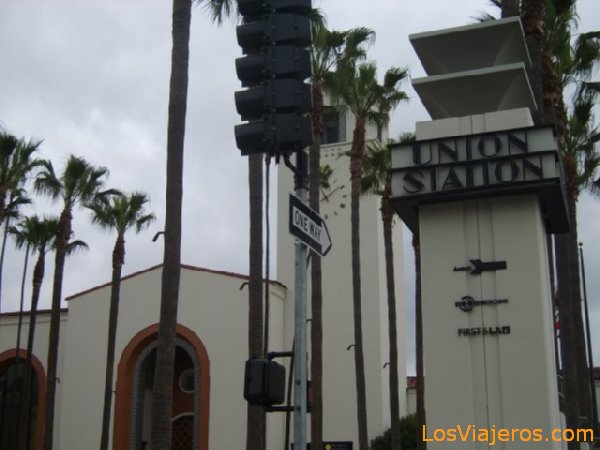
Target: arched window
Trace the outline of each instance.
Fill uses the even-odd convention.
[[[16,350],[12,349],[0,354],[0,450],[13,450],[20,447],[19,442],[19,434],[23,433],[26,440],[28,434],[29,449],[40,449],[41,441],[41,425],[43,421],[43,396],[40,389],[44,380],[43,369],[38,359],[32,356],[31,370],[27,371],[26,362],[23,358],[24,352],[20,352],[20,358],[16,358]],[[25,386],[28,373],[31,377],[31,389],[26,392]],[[22,424],[20,420],[21,414],[29,415],[29,423]],[[27,426],[27,430],[22,429]]]
[[[145,450],[150,448],[150,429],[152,406],[153,379],[156,361],[156,350],[158,331],[158,326],[154,325],[138,333],[124,349],[119,363],[115,407],[113,449],[118,450]],[[177,325],[175,368],[173,383],[173,415],[172,428],[174,449],[208,450],[209,362],[204,345],[190,329]]]

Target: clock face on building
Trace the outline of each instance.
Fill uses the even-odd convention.
[[[327,188],[321,188],[321,206],[323,213],[323,217],[326,221],[330,214],[337,216],[340,211],[346,208],[346,204],[348,195],[346,191],[346,185],[341,183],[337,179],[333,179]]]

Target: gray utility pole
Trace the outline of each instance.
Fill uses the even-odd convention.
[[[307,301],[307,261],[308,249],[306,244],[297,238],[295,242],[295,312],[294,321],[295,325],[294,344],[294,362],[295,366],[294,379],[294,450],[305,450],[307,445],[306,436],[307,390],[307,352],[306,345]],[[291,169],[294,170],[295,194],[302,203],[307,204],[308,194],[308,169],[306,152],[302,150],[296,152],[296,167]]]

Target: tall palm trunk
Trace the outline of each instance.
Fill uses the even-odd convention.
[[[40,250],[34,269],[32,284],[32,293],[26,356],[26,372],[25,377],[23,403],[24,407],[21,411],[19,431],[19,449],[30,449],[31,427],[31,416],[32,406],[31,401],[32,381],[32,358],[35,335],[36,322],[37,318],[37,311],[41,288],[45,272],[45,252]],[[39,414],[37,420],[41,419]]]
[[[353,133],[353,142],[350,154],[351,189],[351,256],[353,301],[355,360],[355,369],[357,396],[357,413],[359,444],[359,450],[368,450],[368,422],[366,404],[366,390],[362,328],[361,272],[360,253],[360,205],[361,183],[363,168],[365,129],[365,118],[358,115]]]
[[[579,426],[581,394],[580,387],[587,384],[579,384],[578,358],[576,353],[577,339],[577,316],[581,321],[581,310],[577,313],[579,298],[578,270],[574,270],[574,265],[578,264],[576,240],[576,204],[571,199],[577,188],[573,189],[573,182],[576,178],[576,166],[567,167],[569,163],[562,154],[565,167],[569,213],[573,233],[559,234],[555,237],[556,276],[558,288],[556,297],[560,324],[560,348],[562,367],[561,374],[562,380],[561,389],[563,397],[562,408],[568,428]],[[547,4],[545,0],[523,0],[522,20],[532,64],[529,76],[538,108],[534,118],[536,124],[555,124],[560,148],[564,138],[564,107],[561,112],[557,108],[557,103],[562,103],[562,95],[560,86],[556,78],[552,58],[548,49],[544,49],[544,31],[546,27]],[[570,441],[568,445],[569,450],[576,450],[580,448],[579,442]]]
[[[425,389],[424,382],[423,359],[423,326],[422,309],[421,286],[421,267],[420,244],[419,232],[416,230],[413,235],[413,245],[415,265],[415,330],[416,352],[416,413],[418,436],[421,436],[420,431],[426,423],[426,419],[424,395]],[[427,443],[421,439],[417,439],[417,450],[425,450],[427,447]]]
[[[166,194],[166,207],[160,317],[154,385],[151,437],[152,450],[169,450],[171,446],[172,390],[179,288],[180,281],[182,194],[184,145],[188,82],[189,45],[191,14],[191,0],[173,0],[172,31],[173,44],[172,49],[167,141]]]
[[[50,328],[48,341],[47,372],[46,389],[44,437],[43,446],[44,450],[52,450],[53,444],[54,419],[57,373],[58,352],[60,333],[60,305],[62,294],[62,288],[66,251],[71,231],[72,216],[71,211],[67,206],[61,213],[59,224],[59,229],[56,240],[55,263],[52,298]]]
[[[562,369],[562,374],[564,381],[565,414],[569,423],[577,427],[582,425],[582,418],[584,426],[589,426],[591,417],[591,391],[588,387],[588,373],[584,330],[582,316],[579,268],[579,257],[577,233],[577,201],[580,190],[580,178],[576,155],[565,150],[565,144],[567,116],[563,91],[550,49],[546,49],[542,54],[543,98],[544,118],[550,123],[554,123],[565,175],[566,193],[570,224],[570,231],[556,236],[555,242],[556,250],[559,318],[561,326],[560,334]],[[569,450],[580,449],[580,443],[573,441],[569,443]]]
[[[391,178],[387,176],[383,194],[381,198],[381,212],[383,227],[385,262],[387,292],[388,314],[389,342],[389,378],[390,400],[391,428],[391,450],[401,450],[400,414],[398,385],[399,387],[397,336],[396,300],[395,291],[395,277],[393,246],[392,231],[394,212],[390,205],[391,187]]]
[[[112,402],[112,394],[113,378],[115,355],[115,346],[119,312],[120,294],[121,274],[125,251],[123,235],[120,232],[114,245],[113,255],[111,291],[107,344],[105,385],[100,450],[108,450],[110,421]]]
[[[21,357],[20,353],[21,351],[21,337],[24,308],[24,302],[26,278],[30,248],[30,244],[27,244],[26,246],[20,293],[20,298],[17,330],[16,349],[16,358],[18,361]],[[17,417],[20,418],[21,412],[24,408],[24,397],[22,396],[17,408]],[[21,423],[17,420],[16,434],[18,440]],[[27,371],[26,366],[23,365],[24,370]]]
[[[17,353],[17,360],[20,356],[21,340],[22,325],[24,309],[24,304],[25,288],[30,248],[30,244],[27,244],[26,246],[22,277],[20,294],[19,313],[17,331],[16,347]]]
[[[7,216],[4,225],[4,230],[3,235],[2,246],[0,252],[0,312],[1,310],[1,302],[2,290],[3,272],[5,253],[8,234],[9,227],[10,217]]]
[[[249,288],[248,343],[249,357],[263,358],[263,312],[262,295],[263,291],[262,274],[263,246],[262,238],[263,204],[263,183],[262,154],[250,155],[248,159],[249,169],[249,194],[250,226],[249,259]],[[266,444],[265,439],[265,413],[263,407],[247,405],[247,425],[246,450],[263,450]]]
[[[311,404],[311,448],[321,449],[323,445],[323,402],[322,398],[323,392],[322,384],[323,364],[323,351],[322,347],[323,335],[322,304],[322,269],[321,258],[316,252],[312,252],[311,257],[311,382],[312,393]],[[309,206],[318,213],[320,209],[320,156],[321,136],[323,128],[323,98],[322,87],[319,82],[315,82],[312,86],[313,107],[312,111],[313,129],[313,142],[309,151]]]
[[[555,239],[557,264],[558,294],[558,304],[560,327],[561,357],[563,364],[562,374],[565,388],[565,413],[567,421],[567,427],[591,427],[591,392],[589,384],[581,303],[578,249],[577,220],[577,203],[575,197],[568,192],[568,204],[571,232],[557,235]],[[563,158],[565,165],[565,172],[572,170],[570,158]],[[579,449],[579,443],[570,444],[569,449]],[[588,421],[582,424],[582,418]]]
[[[569,152],[563,151],[562,156],[567,194],[567,202],[571,231],[556,236],[556,248],[558,292],[558,306],[560,322],[567,327],[567,331],[561,340],[564,363],[575,365],[569,369],[570,374],[565,378],[565,382],[571,384],[568,390],[574,396],[569,411],[580,426],[582,417],[587,420],[586,426],[591,426],[592,408],[591,391],[588,387],[588,372],[581,304],[579,253],[577,234],[577,201],[580,189],[580,179],[576,156]],[[549,111],[554,120],[557,138],[560,148],[564,148],[567,118],[562,88],[557,78],[553,60],[546,52],[543,59],[544,87],[544,112]],[[579,444],[575,443],[569,448],[579,448]]]

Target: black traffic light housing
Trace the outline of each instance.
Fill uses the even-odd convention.
[[[259,359],[251,359],[245,362],[244,389],[244,397],[250,404],[263,406],[267,407],[283,403],[285,399],[285,367],[271,360]]]
[[[310,52],[305,48],[311,44],[311,25],[308,15],[312,9],[311,0],[238,0],[238,10],[243,18],[243,24],[237,27],[238,42],[246,56],[236,59],[236,70],[242,86],[250,89],[235,93],[236,108],[243,119],[250,122],[235,126],[236,143],[243,155],[258,153],[287,154],[312,144],[312,124],[307,114],[311,108],[310,87],[302,81],[311,76]]]

